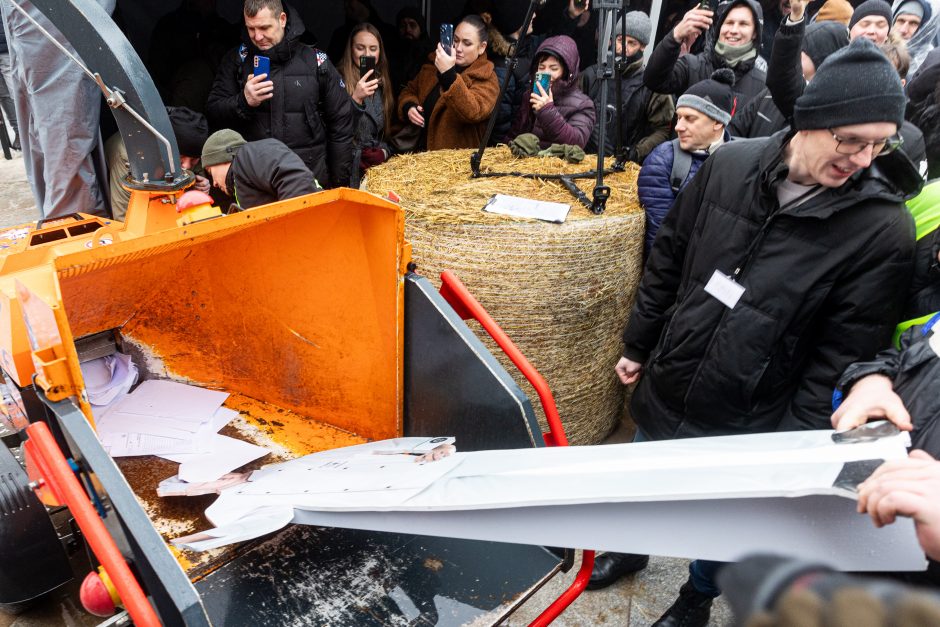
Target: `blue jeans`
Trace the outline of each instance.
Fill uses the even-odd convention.
[[[690,580],[694,588],[699,592],[714,598],[720,596],[721,592],[717,585],[715,579],[719,570],[727,564],[726,562],[713,561],[709,560],[694,560],[689,564]]]

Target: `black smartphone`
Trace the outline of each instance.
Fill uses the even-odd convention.
[[[373,73],[369,80],[375,79],[374,71],[376,68],[376,57],[367,55],[365,55],[360,57],[359,63],[360,65],[360,76],[365,76],[371,69]]]
[[[440,43],[447,54],[451,55],[454,42],[454,28],[453,24],[442,24],[440,27]]]
[[[701,10],[711,11],[714,12],[715,8],[713,4],[713,0],[700,0],[698,7]]]

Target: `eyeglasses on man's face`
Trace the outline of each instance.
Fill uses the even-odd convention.
[[[900,135],[896,134],[890,137],[878,140],[868,140],[855,137],[845,137],[830,128],[828,129],[836,143],[836,152],[845,155],[855,155],[865,150],[866,148],[871,147],[873,156],[882,156],[893,152],[900,148],[903,143],[903,139]]]

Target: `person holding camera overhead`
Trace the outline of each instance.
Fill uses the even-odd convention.
[[[377,28],[368,23],[361,23],[353,27],[338,68],[354,105],[355,126],[353,164],[351,170],[350,187],[359,187],[362,176],[369,167],[384,163],[392,151],[385,142],[390,123],[393,119],[395,107],[394,97],[390,84],[390,71],[384,42]]]
[[[493,63],[486,58],[488,39],[487,26],[478,15],[468,15],[451,31],[449,25],[442,25],[441,41],[429,59],[430,63],[423,66],[417,77],[404,88],[399,97],[399,110],[402,119],[418,132],[416,150],[432,150],[462,148],[476,148],[484,135],[488,119],[498,100],[499,86]]]
[[[644,73],[644,84],[655,92],[679,96],[693,84],[709,78],[716,69],[728,67],[735,73],[735,91],[739,109],[761,92],[765,85],[767,64],[759,54],[761,47],[761,25],[763,17],[761,5],[755,0],[735,0],[718,4],[717,0],[704,0],[687,12],[679,23],[655,47]],[[704,51],[697,54],[687,54],[700,36],[706,36]]]
[[[575,145],[583,149],[591,136],[596,117],[593,101],[581,91],[578,81],[580,59],[576,43],[569,36],[561,35],[548,38],[537,49],[532,68],[531,89],[520,106],[519,112],[508,137],[513,138],[523,133],[532,133],[539,138],[540,147],[544,149],[553,144]]]

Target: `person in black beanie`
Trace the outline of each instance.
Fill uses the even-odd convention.
[[[865,37],[880,45],[887,39],[892,18],[891,6],[884,0],[866,0],[855,9],[849,23],[850,39],[853,40],[859,37]]]
[[[396,17],[397,36],[388,42],[389,67],[392,78],[394,92],[396,96],[405,85],[417,75],[436,43],[431,41],[425,29],[426,19],[417,8],[405,7],[399,11]]]
[[[811,23],[806,29],[802,45],[801,62],[803,78],[808,82],[815,74],[816,70],[827,57],[849,44],[849,35],[844,26],[836,22],[830,22]]]
[[[732,136],[750,138],[768,136],[786,127],[788,123],[778,104],[780,89],[788,90],[786,99],[791,102],[802,93],[804,85],[815,73],[815,69],[827,56],[849,44],[848,30],[843,24],[831,21],[816,22],[808,25],[802,19],[795,25],[785,20],[778,30],[773,42],[773,53],[768,68],[767,87],[738,112],[729,128]],[[793,5],[802,12],[803,4],[794,1]]]
[[[709,158],[677,197],[655,239],[624,335],[624,353],[614,370],[624,386],[636,383],[629,406],[641,439],[653,440],[830,428],[832,390],[845,368],[853,362],[870,360],[890,342],[907,296],[915,251],[914,222],[903,201],[920,190],[922,179],[890,179],[871,163],[896,149],[905,106],[903,88],[895,68],[874,44],[861,37],[822,62],[794,106],[793,128],[762,139],[729,142]],[[654,625],[707,626],[712,600],[722,593],[714,581],[723,563],[695,560],[676,601]]]

